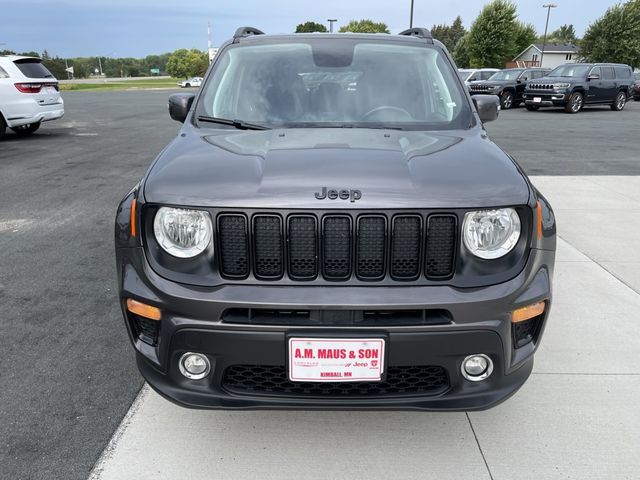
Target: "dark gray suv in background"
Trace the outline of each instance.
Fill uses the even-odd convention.
[[[328,34],[265,35],[255,28],[242,28],[220,50],[199,92],[170,96],[170,116],[184,124],[179,134],[160,154],[118,208],[115,227],[116,257],[121,307],[142,375],[159,394],[186,407],[239,409],[262,408],[467,410],[489,408],[513,394],[529,377],[549,312],[556,242],[554,216],[550,206],[511,157],[489,139],[482,122],[498,118],[498,99],[492,95],[469,96],[448,52],[426,29],[411,29],[398,35]]]
[[[564,108],[567,113],[577,113],[586,105],[609,105],[613,111],[620,111],[624,109],[634,80],[631,67],[624,64],[595,64],[573,63],[559,66],[543,78],[528,82],[524,94],[525,105],[528,110],[537,110],[541,107],[555,106]]]

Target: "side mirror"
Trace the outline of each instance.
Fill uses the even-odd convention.
[[[169,96],[168,105],[169,113],[171,118],[183,124],[187,116],[192,105],[195,95],[194,93],[176,93]]]
[[[495,95],[475,95],[471,97],[481,121],[484,123],[496,120],[499,116],[500,102],[499,97]]]
[[[589,74],[587,78],[588,81],[593,80],[598,80],[600,79],[600,75],[596,74]]]
[[[478,79],[475,77],[473,77],[467,80],[468,82],[475,81]]]

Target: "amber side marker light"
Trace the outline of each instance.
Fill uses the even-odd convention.
[[[130,227],[131,235],[134,239],[136,236],[136,217],[137,201],[134,197],[131,203],[130,218]]]
[[[128,311],[135,314],[148,319],[157,321],[161,320],[161,310],[157,308],[132,299],[127,299],[126,303]]]
[[[520,308],[513,311],[511,315],[512,319],[512,323],[517,323],[525,321],[540,315],[545,312],[545,303],[546,302],[542,301],[537,303]]]
[[[538,240],[541,240],[543,236],[543,232],[542,211],[542,207],[540,201],[538,201],[537,204],[537,236]]]

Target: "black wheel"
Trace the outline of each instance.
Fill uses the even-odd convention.
[[[627,95],[624,91],[620,91],[617,95],[614,102],[611,106],[612,111],[622,111],[624,108],[626,104],[627,99]]]
[[[187,88],[191,87],[191,84],[190,83],[186,83],[185,86],[185,88]]]
[[[6,124],[2,115],[0,113],[0,138],[1,140],[4,136],[6,131]]]
[[[527,103],[526,108],[529,111],[538,111],[540,107],[537,105],[528,105]]]
[[[569,113],[574,114],[578,113],[582,108],[584,104],[584,95],[580,92],[573,92],[570,96],[567,103],[565,107],[565,112]]]
[[[37,123],[28,124],[16,127],[11,127],[11,130],[15,132],[16,134],[21,135],[27,135],[31,134],[35,132],[40,128],[41,122],[37,122]]]
[[[507,110],[513,107],[514,103],[514,96],[512,92],[506,91],[502,93],[500,100],[502,109]]]

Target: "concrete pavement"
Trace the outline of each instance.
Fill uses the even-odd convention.
[[[640,363],[633,360],[640,349],[640,336],[634,335],[640,321],[640,286],[638,270],[640,237],[639,178],[635,177],[535,177],[534,181],[551,201],[558,217],[560,237],[556,270],[553,309],[532,377],[514,397],[490,411],[470,413],[342,412],[239,412],[193,411],[174,406],[145,387],[91,474],[92,480],[189,478],[193,480],[253,478],[270,479],[360,478],[515,479],[637,479],[640,466],[637,446],[640,442],[640,412],[636,407],[640,392]]]

